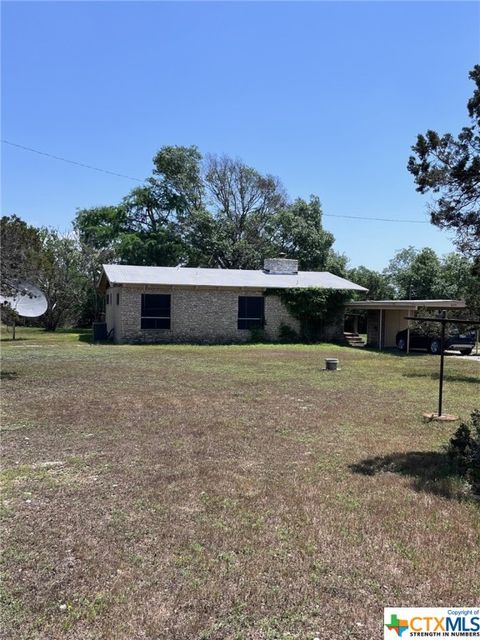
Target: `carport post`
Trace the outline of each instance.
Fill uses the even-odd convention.
[[[445,337],[446,315],[446,310],[443,310],[441,314],[441,320],[442,318],[441,327],[441,333],[440,358],[441,356],[440,365],[439,388],[439,398],[438,417],[442,416],[443,389],[444,367],[444,345]]]
[[[380,315],[379,322],[379,342],[378,340],[379,346],[379,350],[382,350],[382,341],[383,321],[383,311],[381,308],[379,311],[379,317]]]
[[[409,354],[410,346],[410,323],[408,320],[407,333],[407,340],[406,353]]]
[[[437,417],[433,413],[430,418],[437,419],[458,419],[451,416],[443,416],[442,413],[443,389],[444,365],[444,353],[445,333],[445,329],[447,322],[458,324],[461,324],[473,326],[480,326],[480,321],[475,321],[455,319],[447,319],[447,312],[443,310],[440,317],[437,318],[406,316],[405,319],[418,321],[437,322],[441,324],[440,361],[439,390],[439,407]]]

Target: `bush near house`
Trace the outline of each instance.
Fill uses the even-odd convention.
[[[464,477],[470,485],[474,495],[480,496],[480,411],[476,410],[471,415],[471,421],[462,423],[450,440],[448,448],[448,454],[450,459],[458,469],[460,475]]]

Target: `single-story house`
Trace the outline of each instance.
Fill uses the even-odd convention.
[[[282,323],[297,331],[300,323],[289,312],[277,295],[265,295],[268,289],[319,288],[359,291],[367,291],[362,287],[328,272],[316,272],[298,271],[298,260],[276,258],[264,260],[264,269],[253,270],[139,266],[104,264],[98,290],[106,296],[105,319],[108,332],[112,333],[115,342],[207,342],[214,343],[247,341],[250,337],[250,330],[259,327],[263,328],[268,338],[277,340]]]
[[[346,312],[367,311],[367,345],[379,349],[396,347],[396,333],[405,329],[409,329],[410,323],[405,317],[417,315],[418,309],[462,309],[466,307],[465,302],[461,300],[423,299],[425,300],[372,300],[351,302],[346,305]]]

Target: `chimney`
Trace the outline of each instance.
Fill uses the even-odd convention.
[[[294,275],[298,273],[298,260],[292,259],[288,259],[284,257],[280,257],[276,258],[270,258],[264,260],[264,271],[269,274],[273,274]]]

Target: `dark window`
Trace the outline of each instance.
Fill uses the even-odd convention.
[[[171,296],[168,294],[142,294],[141,307],[141,329],[170,329],[171,301]]]
[[[116,295],[116,304],[119,305],[120,301],[120,295],[118,292]]]
[[[238,330],[245,330],[257,328],[262,328],[264,325],[264,297],[258,296],[253,297],[243,296],[239,296],[238,313]]]
[[[109,305],[110,301],[110,294],[107,294],[106,299],[106,304]]]

